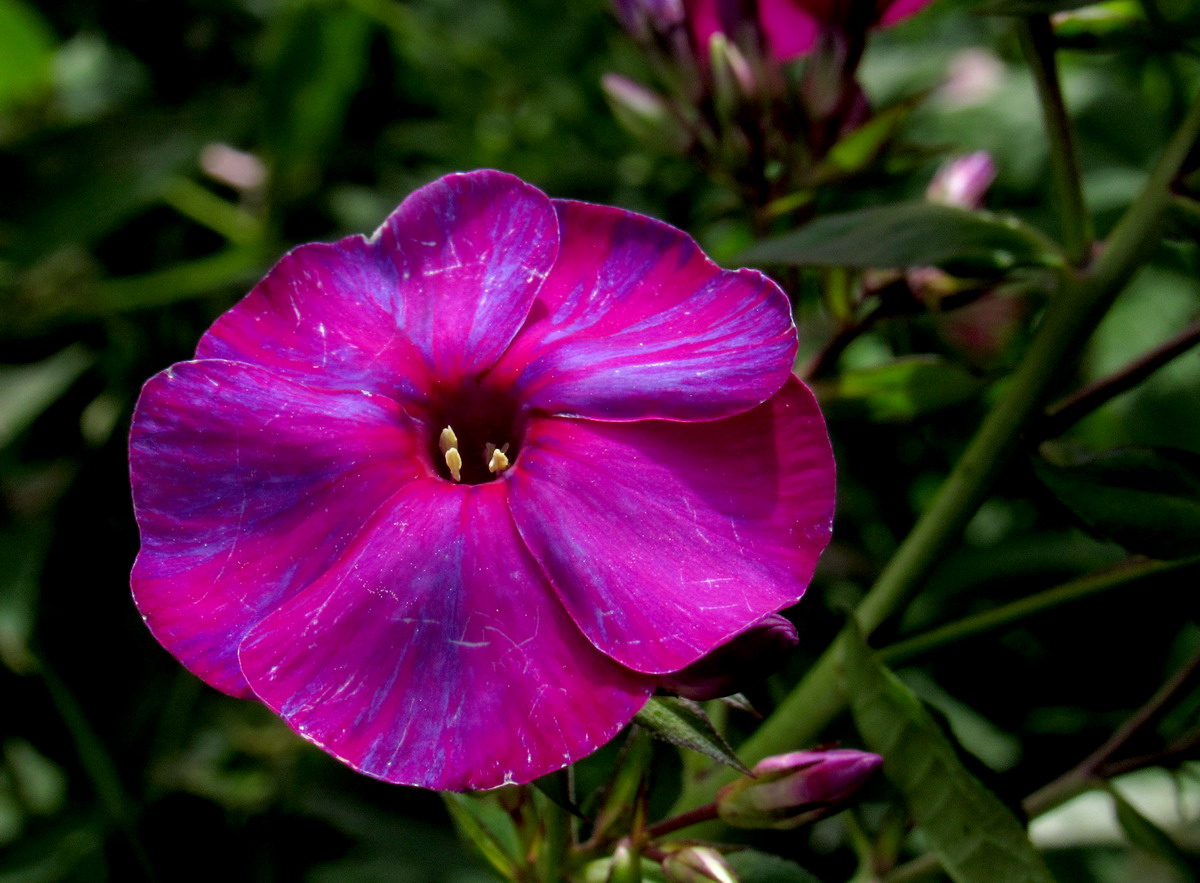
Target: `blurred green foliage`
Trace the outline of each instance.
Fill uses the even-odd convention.
[[[191,354],[200,333],[294,243],[369,231],[412,189],[448,171],[497,166],[555,195],[626,206],[686,227],[721,259],[750,244],[750,219],[735,197],[683,161],[633,144],[612,119],[598,84],[607,70],[645,76],[646,65],[600,0],[419,0],[0,1],[0,697],[0,882],[220,878],[233,881],[354,880],[473,883],[489,876],[454,836],[437,797],[361,778],[300,740],[262,708],[216,694],[181,669],[147,634],[128,597],[127,574],[137,548],[124,463],[129,414],[144,378]],[[1147,596],[1120,590],[922,657],[918,680],[963,743],[1005,774],[986,783],[1012,802],[1068,769],[1105,739],[1200,642],[1194,584],[1168,583]],[[843,352],[827,389],[841,484],[836,540],[797,614],[802,653],[755,701],[768,708],[817,656],[924,507],[1003,381],[1025,333],[1018,326],[996,356],[976,361],[950,342],[941,311],[910,308],[885,315]],[[940,0],[922,16],[874,38],[863,69],[869,95],[882,108],[927,92],[902,128],[904,147],[880,158],[864,181],[819,194],[822,215],[919,198],[940,158],[952,151],[990,150],[1000,170],[987,204],[1052,237],[1057,234],[1040,113],[1007,19],[974,15],[969,0]],[[926,588],[885,637],[969,616],[1123,559],[1120,548],[1085,533],[1021,462],[1013,465]],[[1194,57],[1080,27],[1090,44],[1061,58],[1067,99],[1080,131],[1087,197],[1102,235],[1129,202],[1199,79]],[[1183,233],[1165,244],[1098,330],[1075,384],[1103,377],[1170,337],[1200,313],[1196,238]],[[1097,450],[1120,444],[1165,445],[1200,453],[1200,361],[1194,350],[1082,422],[1065,441]],[[849,834],[832,821],[786,841],[769,835],[765,846],[829,879],[847,879],[856,867]],[[803,351],[815,355],[834,333],[834,275],[780,273],[796,292]],[[1106,871],[1103,844],[1050,855],[1063,879],[1119,880],[1125,865]],[[600,783],[616,747],[580,764],[580,783]],[[656,748],[664,794],[679,776],[669,749]],[[1182,22],[1191,14],[1164,3],[1154,7]],[[730,713],[735,736],[755,722]]]

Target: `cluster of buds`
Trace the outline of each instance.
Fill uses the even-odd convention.
[[[920,9],[932,0],[614,0],[616,13],[624,28],[641,44],[654,63],[665,91],[655,91],[618,74],[608,74],[602,83],[617,116],[640,137],[692,154],[712,172],[732,177],[760,207],[816,179],[818,165],[841,136],[861,125],[871,115],[856,76],[868,33],[874,27],[890,24]],[[802,58],[803,68],[793,67]]]

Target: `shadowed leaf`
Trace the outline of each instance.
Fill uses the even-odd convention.
[[[1096,535],[1116,542],[1133,552],[1166,559],[1180,558],[1200,553],[1200,455],[1180,449],[1131,447],[1113,449],[1086,459],[1074,465],[1057,465],[1041,460],[1034,460],[1034,469],[1039,479]]]
[[[696,751],[738,770],[747,776],[751,774],[750,770],[739,760],[730,747],[715,729],[700,705],[692,701],[676,697],[652,697],[634,718],[634,722],[644,727],[657,737],[674,745]]]
[[[1017,818],[961,764],[954,748],[913,692],[878,661],[856,632],[844,645],[843,664],[850,704],[859,731],[870,749],[883,755],[885,776],[902,792],[916,820],[950,877],[958,883],[1052,883],[1053,879]]]
[[[962,272],[993,272],[1020,266],[1053,266],[1061,263],[1061,257],[1042,235],[1012,218],[929,203],[911,203],[891,205],[820,217],[796,231],[765,239],[737,257],[749,265],[834,266],[865,268],[900,268],[918,266],[947,266]]]

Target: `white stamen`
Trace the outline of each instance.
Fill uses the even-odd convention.
[[[458,440],[456,434],[450,426],[446,426],[442,431],[439,438],[439,448],[445,454],[449,449],[458,447]]]

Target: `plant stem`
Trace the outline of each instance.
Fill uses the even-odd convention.
[[[1121,370],[1086,387],[1048,409],[1044,418],[1035,428],[1038,438],[1053,438],[1060,435],[1077,422],[1110,400],[1136,386],[1147,377],[1193,347],[1200,343],[1200,321],[1194,323],[1178,335],[1141,357]]]
[[[1061,216],[1063,237],[1066,254],[1075,266],[1085,266],[1090,256],[1093,233],[1082,190],[1082,175],[1075,135],[1064,103],[1055,56],[1055,38],[1048,16],[1043,14],[1022,18],[1018,23],[1018,32],[1023,52],[1032,71],[1042,109],[1050,150],[1050,157]]]
[[[1078,357],[1084,343],[1113,300],[1159,242],[1164,215],[1169,204],[1171,184],[1200,133],[1200,102],[1198,98],[1164,151],[1139,196],[1114,228],[1104,252],[1085,276],[1066,275],[1062,290],[1052,299],[1028,349],[1003,395],[988,415],[938,493],[854,613],[866,637],[903,604],[920,585],[987,496],[989,488],[1013,452],[1022,429],[1041,406],[1051,386]],[[822,729],[846,706],[839,678],[840,634],[795,688],[738,752],[750,766],[763,758],[813,742]],[[689,782],[674,809],[679,814],[712,801],[717,790],[735,776],[721,769],[701,782]]]
[[[906,661],[937,648],[1006,626],[1045,611],[1110,590],[1135,585],[1145,589],[1160,582],[1176,585],[1179,577],[1200,568],[1200,555],[1175,561],[1150,561],[1128,562],[1100,573],[1093,573],[1002,606],[971,616],[881,648],[878,652],[880,659],[891,665]]]
[[[705,805],[685,813],[665,819],[647,828],[644,832],[645,840],[650,841],[690,826],[713,820],[719,817],[716,802]]]
[[[1198,652],[1177,672],[1102,745],[1070,771],[1037,791],[1023,802],[1024,807],[1029,817],[1035,817],[1057,806],[1087,787],[1098,777],[1100,770],[1138,734],[1157,720],[1183,692],[1190,688],[1200,676],[1200,652]]]
[[[1117,774],[1111,762],[1113,757],[1137,735],[1161,716],[1200,676],[1200,651],[1177,672],[1100,747],[1075,767],[1024,800],[1022,806],[1027,816],[1032,819],[1044,814],[1072,798],[1096,786],[1098,782]],[[883,883],[912,883],[929,877],[941,870],[940,861],[934,853],[927,853],[894,869],[883,878]],[[1119,764],[1121,773],[1142,769],[1160,762],[1165,755],[1161,752],[1134,759],[1129,764]],[[1179,754],[1200,745],[1200,738],[1192,737],[1169,749],[1168,753]]]

